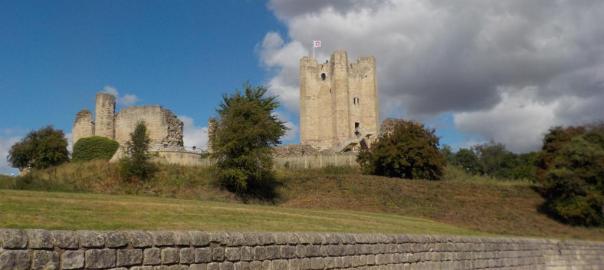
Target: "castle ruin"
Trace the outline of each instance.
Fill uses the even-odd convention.
[[[353,150],[363,143],[370,144],[378,134],[379,128],[379,112],[375,57],[361,57],[355,62],[349,63],[346,51],[336,51],[331,56],[329,60],[323,64],[317,63],[316,59],[306,56],[300,60],[300,122],[301,144],[313,146],[318,149],[328,149],[338,151],[344,151]]]
[[[130,135],[134,130],[137,124],[141,121],[145,123],[151,143],[150,144],[151,151],[166,151],[185,152],[183,141],[183,122],[177,118],[175,114],[159,105],[135,106],[128,107],[116,113],[116,97],[110,94],[101,92],[96,95],[95,119],[89,110],[85,109],[77,113],[74,123],[72,133],[74,143],[82,138],[94,136],[99,136],[111,139],[116,141],[123,147],[130,139]]]

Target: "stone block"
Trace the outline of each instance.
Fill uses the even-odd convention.
[[[219,270],[234,270],[234,264],[231,262],[223,262],[219,264]]]
[[[143,250],[143,264],[146,265],[159,265],[161,262],[161,250],[158,248],[148,248]]]
[[[135,248],[147,248],[153,246],[153,239],[150,233],[143,231],[130,231],[126,233],[126,237],[131,246]]]
[[[174,239],[175,245],[180,246],[190,246],[191,244],[191,238],[189,233],[184,231],[178,231],[174,232]]]
[[[53,246],[63,249],[76,249],[80,246],[79,245],[78,237],[76,233],[71,231],[51,231]]]
[[[209,246],[210,240],[210,234],[205,232],[195,231],[190,231],[189,233],[191,242],[191,246],[192,245],[196,247],[202,247]]]
[[[272,259],[276,259],[280,257],[280,250],[278,246],[268,246],[267,248],[266,246],[266,251],[267,259],[274,260]]]
[[[30,255],[28,251],[22,250],[0,250],[0,270],[30,270]],[[19,242],[11,242],[16,244]]]
[[[249,261],[253,260],[253,255],[254,247],[244,246],[240,248],[241,255],[240,253],[240,260],[243,261]]]
[[[196,248],[194,252],[195,253],[194,257],[195,259],[195,263],[204,263],[211,262],[212,260],[212,253],[210,248]]]
[[[249,266],[250,270],[262,270],[262,262],[258,261],[253,261],[251,262],[250,262]]]
[[[293,258],[297,255],[295,254],[296,250],[296,247],[294,246],[285,245],[280,247],[280,258],[284,258],[288,259]]]
[[[249,262],[238,262],[234,263],[234,270],[250,270],[250,267]]]
[[[140,249],[118,249],[117,252],[117,266],[131,266],[138,265],[142,264],[143,260],[143,251]]]
[[[40,250],[35,250],[33,253],[32,265],[31,270],[38,270],[59,269],[59,255],[56,251]]]
[[[193,248],[181,248],[179,252],[180,253],[179,258],[180,256],[180,263],[183,264],[190,264],[195,262],[195,249]]]
[[[126,233],[122,231],[112,231],[105,234],[106,247],[111,248],[113,248],[124,247],[128,245],[128,238]]]
[[[93,269],[99,269],[106,268],[115,267],[116,263],[116,250],[112,249],[89,249],[91,250],[86,250],[85,255],[85,264],[86,268]]]
[[[162,264],[174,264],[179,263],[179,250],[176,248],[165,248],[161,250],[161,260]]]
[[[235,247],[242,246],[244,243],[244,237],[242,233],[236,232],[230,232],[225,234],[224,244],[229,247]]]
[[[212,257],[212,261],[220,262],[224,260],[225,251],[224,247],[216,246],[218,247],[212,247],[211,250]]]
[[[256,246],[258,247],[254,247],[253,252],[253,259],[261,261],[266,259],[267,258],[267,254],[266,247],[260,246]]]
[[[28,248],[31,249],[52,249],[53,247],[52,235],[49,231],[45,230],[35,229],[37,230],[27,230],[25,231],[27,235],[28,241]]]
[[[212,263],[207,264],[207,270],[220,270],[219,267],[219,263],[212,262]]]
[[[105,243],[105,239],[103,234],[99,232],[93,231],[77,231],[80,245],[80,247],[85,248],[100,248],[104,247]]]
[[[316,258],[312,258],[310,259],[310,263],[311,269],[323,269],[325,266],[323,259],[324,258],[317,257]]]
[[[227,261],[239,261],[241,257],[241,253],[240,248],[232,247],[228,247],[226,248],[225,249],[225,257]]]
[[[175,236],[174,232],[170,231],[154,231],[150,233],[153,239],[153,242],[154,246],[159,247],[170,246],[174,246],[176,242],[175,240]]]
[[[22,249],[26,247],[28,242],[27,236],[23,230],[11,229],[0,229],[0,247],[10,249]]]
[[[85,250],[65,250],[61,255],[62,269],[70,270],[73,269],[79,269],[84,267],[85,256],[84,251]]]
[[[205,264],[191,264],[189,268],[189,270],[207,270],[207,265]]]

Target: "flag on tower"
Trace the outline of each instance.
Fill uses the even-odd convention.
[[[321,40],[313,40],[313,48],[320,48],[321,46]]]

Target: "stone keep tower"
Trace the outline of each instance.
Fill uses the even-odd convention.
[[[107,93],[100,92],[96,94],[96,101],[95,114],[96,118],[95,123],[95,131],[94,135],[97,136],[105,137],[110,139],[114,139],[115,135],[115,114],[116,100],[114,95]]]
[[[378,135],[379,129],[378,122],[379,116],[378,95],[376,79],[375,57],[362,57],[353,63],[349,63],[346,51],[336,51],[331,55],[330,60],[323,64],[318,64],[316,59],[306,56],[300,60],[300,121],[301,143],[321,149],[332,149],[340,152],[351,145],[359,144],[363,140],[371,142]]]

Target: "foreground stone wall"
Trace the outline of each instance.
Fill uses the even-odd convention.
[[[124,269],[138,270],[157,269],[200,270],[270,269],[274,270],[289,269],[604,269],[604,243],[570,241],[430,236],[366,234],[294,233],[211,233],[195,231],[112,231],[106,232],[82,231],[15,230],[4,229],[0,231],[0,269]]]

